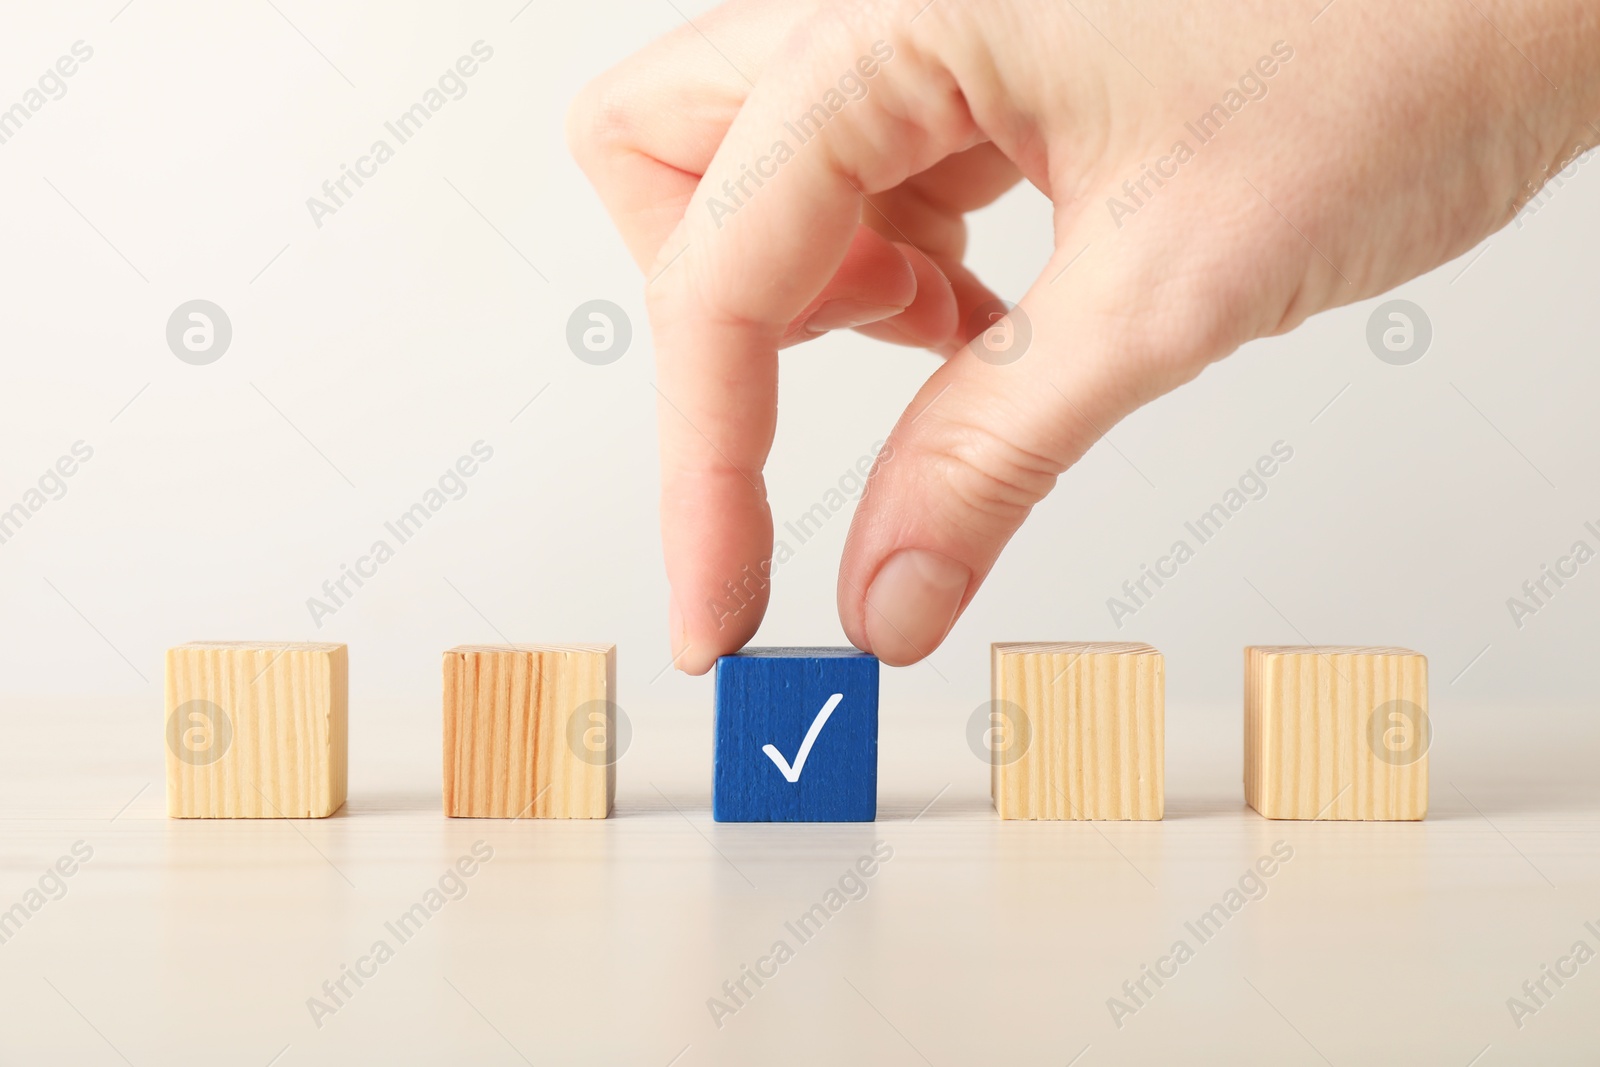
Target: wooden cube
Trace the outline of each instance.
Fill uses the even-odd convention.
[[[1254,646],[1245,649],[1245,791],[1248,804],[1268,819],[1419,820],[1426,816],[1428,797],[1427,752],[1432,733],[1427,716],[1427,664],[1425,656],[1402,648],[1370,647]]]
[[[166,660],[167,807],[170,818],[323,818],[335,813],[346,800],[348,658],[345,644],[204,642],[170,648]]]
[[[449,817],[606,819],[612,808],[615,788],[614,767],[618,754],[615,691],[615,646],[460,646],[443,656],[444,714],[444,812]]]
[[[1139,643],[997,643],[992,646],[992,689],[990,743],[992,797],[1000,818],[1039,820],[1160,820],[1164,811],[1164,659],[1154,647]]]
[[[869,822],[875,820],[877,787],[879,660],[854,648],[748,648],[717,660],[715,677],[713,819],[719,822]]]

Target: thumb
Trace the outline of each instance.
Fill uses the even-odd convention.
[[[888,438],[854,518],[841,566],[838,596],[841,621],[852,642],[891,665],[906,665],[924,658],[940,644],[990,571],[1003,547],[1060,476],[1123,416],[1197,371],[1175,375],[1163,369],[1179,363],[1156,356],[1125,315],[1112,313],[1117,295],[1109,281],[1093,277],[1074,285],[1050,283],[1074,257],[1058,253],[1018,306],[1008,310],[996,301],[979,308],[966,325],[972,340],[925,383]]]

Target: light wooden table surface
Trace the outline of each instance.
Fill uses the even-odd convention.
[[[853,826],[736,826],[709,821],[710,715],[697,710],[634,712],[634,743],[620,765],[616,817],[599,823],[448,821],[440,815],[437,704],[352,705],[350,803],[336,818],[317,822],[176,822],[163,817],[160,709],[122,701],[0,701],[8,741],[0,754],[0,908],[41,903],[0,947],[0,1064],[678,1064],[1432,1064],[1593,1063],[1600,1059],[1600,959],[1560,964],[1579,940],[1600,952],[1600,734],[1560,732],[1533,710],[1436,713],[1431,816],[1425,824],[1270,823],[1245,809],[1240,797],[1238,709],[1168,709],[1167,819],[1162,823],[1002,824],[991,814],[985,769],[965,747],[965,709],[884,708],[879,823]],[[1294,854],[1204,941],[1190,927],[1275,846]],[[1129,1014],[1107,1005],[1182,940],[1193,952]],[[773,975],[717,1020],[707,1002],[759,963]],[[804,942],[788,927],[845,879],[838,909]],[[1547,965],[1577,972],[1536,1005],[1521,988]],[[441,885],[447,890],[404,941],[388,926]],[[369,974],[335,1004],[322,987],[358,965]],[[44,873],[75,847],[93,855],[59,882]],[[445,872],[476,849],[493,855],[457,884]],[[873,848],[893,854],[857,884],[848,874]],[[793,952],[781,964],[761,962],[781,939]],[[1514,1020],[1506,1001],[1515,995],[1537,1010]],[[393,956],[361,963],[381,940]]]

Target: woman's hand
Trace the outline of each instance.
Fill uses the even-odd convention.
[[[1441,0],[1283,4],[1198,1],[1157,5],[1087,0],[945,0],[894,2],[735,0],[656,43],[588,87],[571,112],[571,143],[645,272],[659,367],[663,542],[673,595],[672,640],[677,665],[699,674],[753,637],[764,608],[773,534],[762,472],[776,426],[777,350],[831,329],[847,328],[947,355],[901,418],[855,515],[837,586],[841,620],[851,641],[892,665],[913,663],[938,646],[1034,503],[1116,421],[1254,338],[1288,331],[1313,313],[1375,295],[1462,254],[1504,223],[1551,171],[1600,138],[1600,8],[1574,0]],[[1054,202],[1054,256],[1011,316],[962,264],[965,216],[1024,178]],[[752,603],[735,612],[727,582]]]

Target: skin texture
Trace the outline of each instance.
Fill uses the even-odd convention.
[[[669,623],[676,666],[697,675],[753,637],[765,607],[773,534],[762,472],[775,432],[778,350],[843,327],[944,357],[894,428],[855,515],[839,572],[838,611],[849,640],[893,666],[916,662],[939,645],[1035,502],[1118,420],[1255,338],[1286,332],[1317,312],[1374,296],[1464,253],[1505,223],[1553,172],[1600,139],[1600,5],[1572,0],[1343,0],[1269,4],[1252,0],[1178,0],[1161,4],[1044,0],[918,0],[908,3],[736,0],[697,18],[594,81],[572,105],[568,139],[645,274],[658,363],[663,542],[673,601]],[[966,215],[1026,179],[1053,201],[1054,256],[1011,315],[1031,329],[1031,342],[1008,362],[984,357],[982,305],[997,298],[963,264]],[[828,117],[804,142],[786,125],[821,103]]]

